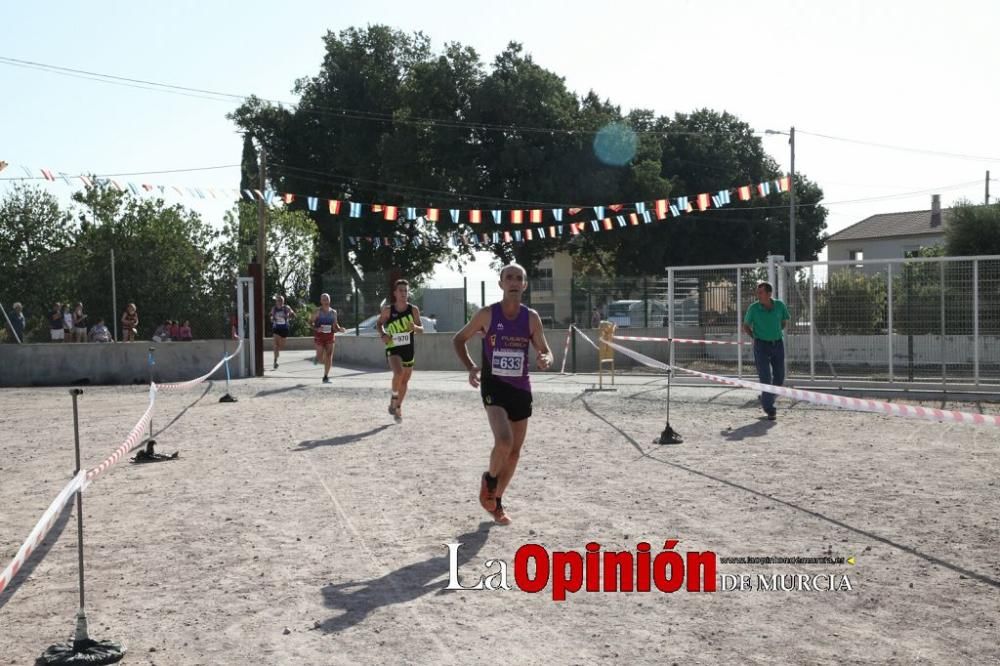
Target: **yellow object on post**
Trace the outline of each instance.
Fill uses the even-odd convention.
[[[615,382],[614,351],[607,343],[613,339],[616,328],[616,323],[609,321],[601,321],[599,325],[599,387],[603,389],[603,379],[604,365],[609,362],[611,366],[611,382],[613,386]]]

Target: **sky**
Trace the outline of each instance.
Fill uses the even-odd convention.
[[[307,1],[232,3],[180,0],[165,3],[112,1],[24,3],[5,0],[0,41],[0,158],[11,165],[0,177],[23,177],[22,166],[71,173],[124,174],[179,170],[173,173],[128,176],[121,179],[171,185],[232,188],[238,186],[241,139],[226,116],[239,102],[205,95],[180,95],[58,74],[9,61],[17,60],[184,87],[294,102],[293,81],[319,72],[325,32],[376,24],[428,34],[436,50],[453,40],[474,48],[488,65],[510,41],[519,41],[538,64],[564,77],[569,89],[581,95],[593,90],[626,110],[642,107],[663,116],[705,108],[732,113],[758,131],[796,128],[795,169],[822,187],[829,212],[827,233],[835,232],[876,213],[928,209],[932,193],[940,193],[945,206],[960,198],[983,203],[987,169],[992,171],[991,201],[1000,195],[1000,38],[1000,4],[991,0],[942,2],[927,0],[771,2],[700,1],[543,3],[514,0],[498,3],[427,0],[418,3],[371,0],[362,3]],[[462,278],[496,280],[488,261],[476,261],[460,273],[443,265],[431,279],[432,286],[459,286]],[[762,134],[765,148],[787,172],[791,155],[787,136]],[[219,224],[225,205],[188,198],[179,200]],[[59,181],[45,186],[62,197],[69,189]],[[0,181],[0,196],[12,181]],[[720,189],[743,183],[719,183]]]

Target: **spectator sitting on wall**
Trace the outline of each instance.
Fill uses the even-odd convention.
[[[113,342],[112,335],[105,323],[103,318],[99,318],[96,324],[90,331],[89,335],[92,342],[105,343],[109,343]]]
[[[189,320],[185,320],[182,326],[179,327],[179,340],[184,341],[193,341],[193,336],[192,331]]]
[[[152,338],[155,342],[166,342],[171,340],[170,332],[171,324],[171,320],[166,320],[164,323],[157,327]]]
[[[172,320],[169,331],[170,336],[172,340],[176,341],[181,339],[180,326],[180,320]]]

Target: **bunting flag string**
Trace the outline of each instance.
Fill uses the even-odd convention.
[[[479,244],[480,235],[469,232],[463,225],[481,225],[485,214],[495,227],[504,227],[491,234],[482,234],[482,243],[519,242],[562,237],[566,231],[564,221],[568,223],[568,233],[575,236],[588,231],[592,233],[651,223],[680,217],[691,213],[723,208],[732,204],[734,195],[740,203],[788,192],[791,187],[791,176],[783,175],[760,183],[746,184],[711,192],[623,204],[618,203],[580,207],[490,209],[472,208],[445,208],[451,224],[461,228],[461,235],[453,234],[450,240],[459,245]],[[184,187],[120,181],[111,178],[71,174],[46,168],[31,168],[19,164],[26,175],[22,178],[14,177],[7,180],[39,180],[49,183],[61,182],[72,188],[78,182],[85,188],[106,187],[138,196],[172,194],[193,199],[225,199],[234,197],[256,202],[261,201],[271,207],[300,206],[310,212],[326,211],[332,216],[346,216],[362,223],[377,222],[395,223],[399,221],[440,223],[441,209],[325,198],[314,195],[269,190],[208,187]],[[373,236],[350,236],[352,245],[374,241],[391,248],[404,242],[395,243],[387,236]],[[0,170],[12,165],[0,160]],[[525,222],[538,227],[524,227]],[[607,210],[614,215],[605,216]]]

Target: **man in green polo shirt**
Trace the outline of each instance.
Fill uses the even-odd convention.
[[[757,301],[749,306],[744,319],[743,330],[753,338],[754,357],[760,383],[781,386],[784,380],[784,359],[783,330],[789,318],[787,307],[781,300],[772,298],[773,288],[769,282],[761,282],[756,289]],[[760,397],[762,408],[770,421],[776,420],[775,393],[761,393]]]

